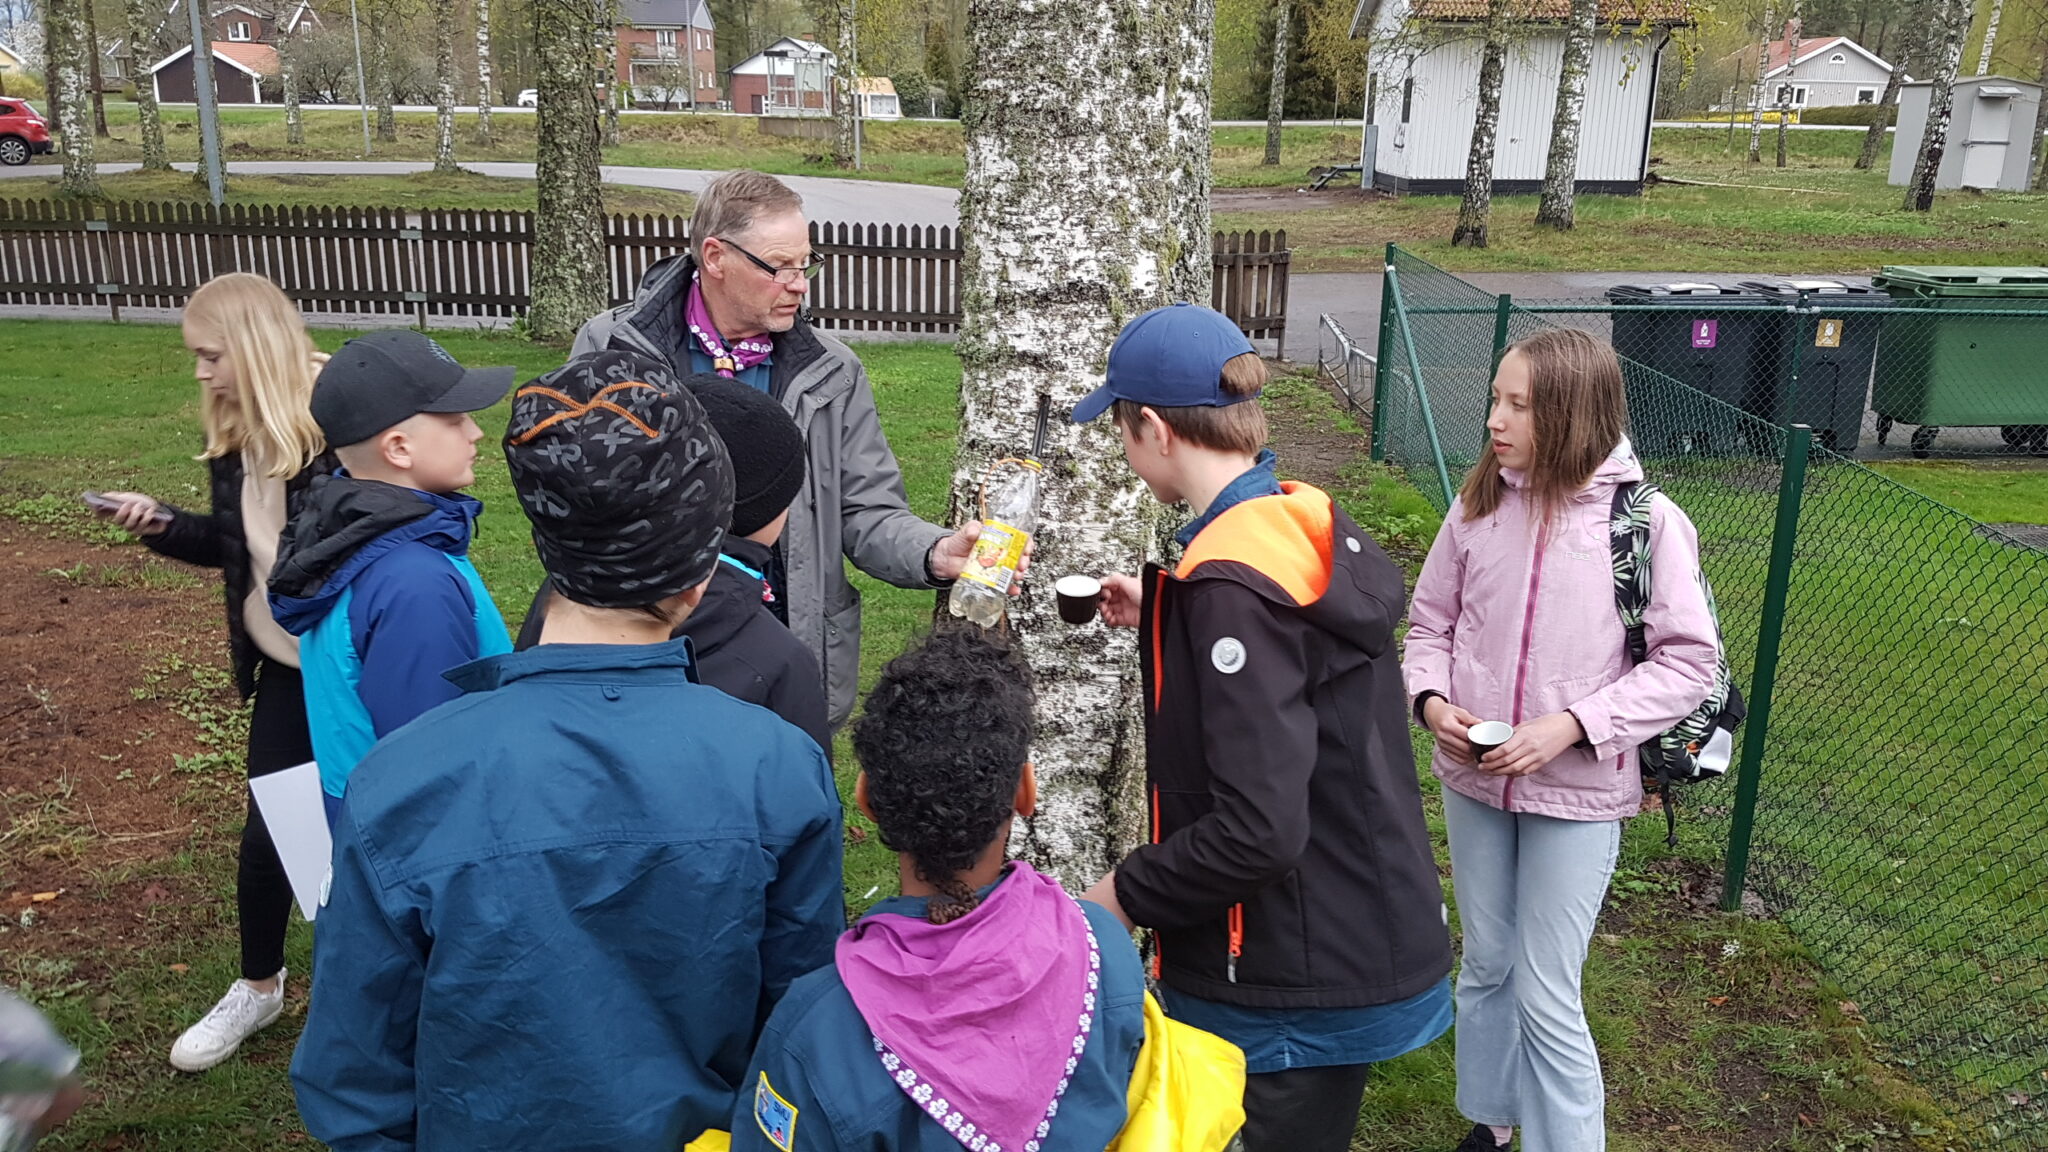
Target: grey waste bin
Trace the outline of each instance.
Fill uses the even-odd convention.
[[[1785,306],[1803,306],[1808,310],[1786,315],[1780,326],[1760,343],[1755,396],[1768,402],[1752,412],[1776,425],[1804,423],[1812,427],[1817,441],[1832,451],[1851,455],[1859,445],[1882,318],[1880,314],[1857,316],[1857,310],[1889,307],[1891,297],[1879,289],[1849,285],[1833,280],[1774,279],[1742,282],[1739,287]],[[1792,377],[1796,358],[1798,374],[1796,388]]]
[[[1782,329],[1786,313],[1767,297],[1743,289],[1697,282],[1659,285],[1619,285],[1606,292],[1609,302],[1642,310],[1618,311],[1612,316],[1613,344],[1624,361],[1633,439],[1640,453],[1653,457],[1698,454],[1726,455],[1768,447],[1768,431],[1742,414],[1767,410],[1771,389],[1756,374],[1759,350]]]

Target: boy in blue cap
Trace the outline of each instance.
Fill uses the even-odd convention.
[[[1145,313],[1127,325],[1110,352],[1106,383],[1073,410],[1078,423],[1112,411],[1131,467],[1163,504],[1188,503],[1196,518],[1177,535],[1185,553],[1177,566],[1105,578],[1101,611],[1107,623],[1140,629],[1152,842],[1135,850],[1084,897],[1155,933],[1155,968],[1170,1015],[1237,1044],[1247,1055],[1246,1152],[1340,1152],[1349,1147],[1370,1064],[1430,1043],[1450,1026],[1450,948],[1441,891],[1423,813],[1393,632],[1406,604],[1402,574],[1377,546],[1323,491],[1277,478],[1258,399],[1268,373],[1247,339],[1226,316],[1185,303]]]

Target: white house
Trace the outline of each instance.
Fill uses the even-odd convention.
[[[1789,61],[1789,41],[1781,40],[1767,44],[1769,66],[1754,94],[1765,108],[1776,108],[1782,100],[1794,109],[1876,103],[1881,99],[1893,66],[1845,36],[1833,36],[1800,41],[1798,59]],[[1745,51],[1752,68],[1758,56],[1755,45]]]
[[[895,120],[903,118],[899,96],[894,87],[893,80],[888,77],[857,77],[855,81],[855,96],[858,108],[857,114],[864,119],[877,120]]]
[[[1444,195],[1462,190],[1476,110],[1487,0],[1360,0],[1352,27],[1353,37],[1372,37],[1374,94],[1368,111],[1368,137],[1377,136],[1372,175],[1376,187],[1397,192]],[[1640,190],[1647,172],[1654,97],[1672,29],[1690,23],[1683,0],[1601,0],[1587,83],[1576,184],[1578,191],[1629,194]],[[1570,0],[1533,0],[1533,25],[1521,25],[1507,54],[1494,163],[1495,190],[1498,195],[1540,190],[1547,162]]]
[[[837,69],[837,55],[816,42],[786,36],[728,70],[733,111],[765,115],[828,115],[832,108],[831,83]]]

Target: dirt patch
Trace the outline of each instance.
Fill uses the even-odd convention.
[[[228,680],[216,581],[210,574],[126,550],[45,538],[16,523],[0,519],[0,746],[0,923],[75,934],[101,945],[139,943],[150,906],[186,899],[178,878],[146,865],[183,853],[198,835],[216,828],[237,806],[225,783],[240,771],[239,759],[218,746],[237,733],[217,731],[237,715],[237,700]]]
[[[1348,188],[1330,188],[1320,191],[1309,191],[1283,187],[1239,188],[1217,188],[1212,191],[1212,211],[1220,213],[1235,212],[1288,212],[1347,207],[1362,203],[1386,198],[1383,194],[1363,192],[1355,186]]]
[[[1352,432],[1339,428],[1325,411],[1320,410],[1292,391],[1277,389],[1269,393],[1266,402],[1270,441],[1284,474],[1328,491],[1341,487],[1342,474],[1368,449],[1369,442]],[[1275,364],[1275,375],[1287,369]],[[1304,387],[1321,387],[1310,381]]]

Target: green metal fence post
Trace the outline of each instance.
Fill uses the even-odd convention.
[[[1493,363],[1496,369],[1508,345],[1510,320],[1513,307],[1513,300],[1510,294],[1503,293],[1497,297],[1493,350]]]
[[[1783,404],[1775,418],[1764,417],[1773,423],[1793,421],[1800,410],[1798,406],[1806,348],[1810,340],[1817,337],[1817,320],[1813,320],[1814,328],[1811,332],[1803,325],[1816,313],[1806,292],[1801,290],[1792,320],[1788,326],[1792,347],[1790,351],[1790,369],[1787,381],[1787,392]]]
[[[1384,461],[1385,454],[1384,402],[1389,350],[1389,340],[1393,318],[1392,294],[1395,289],[1393,277],[1393,257],[1396,246],[1388,244],[1384,265],[1375,361],[1371,424],[1370,457],[1375,462]]]
[[[1748,708],[1728,850],[1721,907],[1730,913],[1739,910],[1746,878],[1761,769],[1768,730],[1795,544],[1812,439],[1812,428],[1796,423],[1785,430],[1784,452],[1775,526],[1762,608],[1754,672],[1747,700]]]
[[[1416,390],[1419,414],[1428,437],[1446,509],[1457,492],[1449,477],[1445,455],[1442,449],[1425,381],[1421,371],[1413,335],[1400,289],[1398,273],[1390,262],[1387,272],[1387,284],[1412,380]]]

